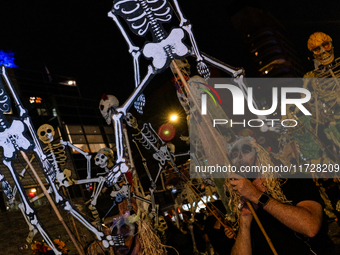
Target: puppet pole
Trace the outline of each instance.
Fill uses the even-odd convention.
[[[190,88],[183,75],[179,68],[174,60],[173,59],[172,63],[178,74],[185,88],[188,95],[193,102],[194,105],[198,107],[196,107],[200,112],[200,108],[196,99],[194,98],[196,97],[190,97]],[[208,121],[201,113],[202,118],[204,122],[208,128],[211,135],[214,140],[215,144],[217,145],[219,150],[222,152],[226,150],[227,149],[222,146],[214,133],[215,132],[217,132],[212,129],[212,124],[208,122]],[[228,158],[225,153],[222,153],[223,158],[224,158],[226,166],[227,165],[231,165]]]
[[[139,178],[137,171],[136,171],[132,155],[131,149],[127,132],[127,129],[125,125],[123,125],[123,131],[125,138],[128,151],[129,156],[129,160],[131,164],[132,174],[133,180],[136,187],[136,190],[140,191],[143,197],[145,197],[144,191]]]
[[[207,205],[202,199],[199,195],[194,189],[194,188],[190,186],[190,188],[196,196],[200,198],[200,200],[213,215],[220,224],[225,228],[228,226],[216,215],[216,214],[212,209],[207,206]],[[236,239],[235,236],[234,234],[234,239]],[[233,230],[232,227],[231,229]]]
[[[182,82],[186,90],[188,97],[189,99],[190,95],[190,88],[185,79],[181,71],[175,61],[176,60],[172,60],[172,64],[176,70],[177,74],[179,75],[180,79]]]
[[[79,242],[80,244],[81,242],[81,241],[78,230],[75,223],[74,217],[71,215],[71,220],[76,233],[77,238]],[[66,190],[64,186],[62,186],[62,189],[65,196],[69,198],[69,197],[66,192]],[[80,247],[82,250],[84,252],[83,248],[81,247]]]
[[[75,239],[73,235],[64,221],[58,210],[51,197],[34,168],[30,161],[29,160],[25,152],[21,151],[20,152],[24,159],[29,166],[31,170],[39,184],[42,190],[49,202],[56,214],[59,220],[62,224],[70,237],[79,254],[84,255],[85,255],[83,251],[80,248]]]
[[[248,200],[246,203],[253,216],[266,239],[274,255],[278,255],[274,246],[266,232],[262,225],[262,224],[259,219],[252,205]]]
[[[258,217],[257,216],[255,211],[252,206],[248,201],[247,204],[251,212],[260,228],[266,239],[270,247],[274,254],[274,255],[278,255],[270,239],[266,233]],[[175,61],[173,59],[172,63],[176,70],[189,96],[190,88],[177,65]],[[203,119],[214,139],[217,145],[222,152],[226,149],[220,147],[221,146],[215,135],[208,122],[204,116],[202,116]],[[190,97],[193,101],[194,105],[198,106],[198,104],[194,97]],[[229,159],[223,154],[226,163],[230,165]],[[220,221],[221,225],[225,225],[221,223]]]

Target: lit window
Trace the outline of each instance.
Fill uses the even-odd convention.
[[[30,97],[30,103],[35,103],[35,97]]]

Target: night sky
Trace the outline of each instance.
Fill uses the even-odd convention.
[[[15,52],[16,62],[19,68],[44,71],[44,63],[51,73],[67,76],[75,77],[83,96],[99,100],[103,93],[116,95],[122,103],[134,88],[132,58],[128,53],[126,44],[115,24],[107,15],[112,6],[112,1],[86,1],[44,0],[26,1],[12,0],[2,2],[0,10],[1,32],[0,49]],[[231,24],[230,16],[248,1],[204,0],[181,0],[180,4],[186,16],[194,26],[194,32],[199,46],[202,51],[233,66],[247,66],[240,40],[237,36]],[[252,6],[256,6],[269,11],[287,28],[288,34],[304,65],[305,71],[311,70],[314,66],[307,58],[311,56],[306,47],[306,42],[310,34],[316,31],[322,31],[327,33],[333,38],[336,54],[340,40],[340,22],[339,18],[340,8],[340,1],[319,2],[317,6],[310,1],[302,0],[296,1],[280,1],[260,0],[250,1]],[[155,81],[161,83],[169,73],[165,73]],[[139,46],[143,46],[144,40],[137,38],[140,42]]]

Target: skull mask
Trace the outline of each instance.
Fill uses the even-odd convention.
[[[46,144],[53,142],[54,138],[54,134],[55,134],[54,128],[50,125],[49,124],[45,124],[41,126],[40,126],[37,131],[38,136],[41,141]]]
[[[102,97],[102,98],[100,101],[99,108],[102,115],[106,121],[109,126],[111,123],[111,118],[113,113],[112,110],[119,106],[119,102],[117,98],[115,96],[111,95],[105,95],[105,93]]]
[[[256,152],[255,148],[251,145],[250,140],[247,138],[241,138],[241,139],[235,142],[231,149],[232,159],[232,163],[238,168],[242,166],[250,166],[254,165],[256,156]]]
[[[320,32],[314,32],[309,38],[307,44],[309,50],[313,52],[315,59],[321,63],[319,64],[326,65],[331,64],[334,59],[334,48],[332,45],[332,38],[328,35],[324,33]]]

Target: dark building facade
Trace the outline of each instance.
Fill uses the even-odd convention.
[[[246,6],[234,14],[231,19],[234,26],[237,32],[243,41],[252,66],[251,74],[255,77],[303,77],[303,71],[301,63],[288,37],[284,26],[268,12],[254,7]]]
[[[98,150],[105,147],[114,148],[114,131],[112,125],[108,126],[99,111],[99,101],[95,100],[85,99],[81,96],[75,80],[72,78],[19,69],[14,69],[8,68],[8,72],[11,80],[24,106],[28,111],[36,130],[43,124],[49,124],[54,128],[55,132],[53,144],[59,143],[61,139],[65,141],[69,141],[75,146],[84,151],[92,155],[91,166],[93,175],[100,170],[94,163],[93,157]],[[67,157],[65,168],[72,170],[72,179],[82,179],[87,177],[87,161],[85,157],[74,149],[66,145],[65,150]],[[28,169],[22,181],[22,183],[28,195],[34,189],[37,196],[41,193],[38,183],[31,176]],[[71,196],[79,196],[84,195],[85,187],[80,186],[69,189]],[[42,181],[46,182],[42,170],[38,161],[35,158],[32,162]],[[19,154],[18,161],[14,160],[14,165],[16,170],[21,172],[25,165],[23,160]],[[9,172],[2,163],[1,169],[5,177],[11,184],[14,187],[12,179]],[[7,115],[8,118],[17,117],[19,116],[13,103],[11,113]],[[48,145],[41,143],[43,148]],[[6,199],[2,193],[1,198]],[[30,158],[32,153],[27,153]]]

